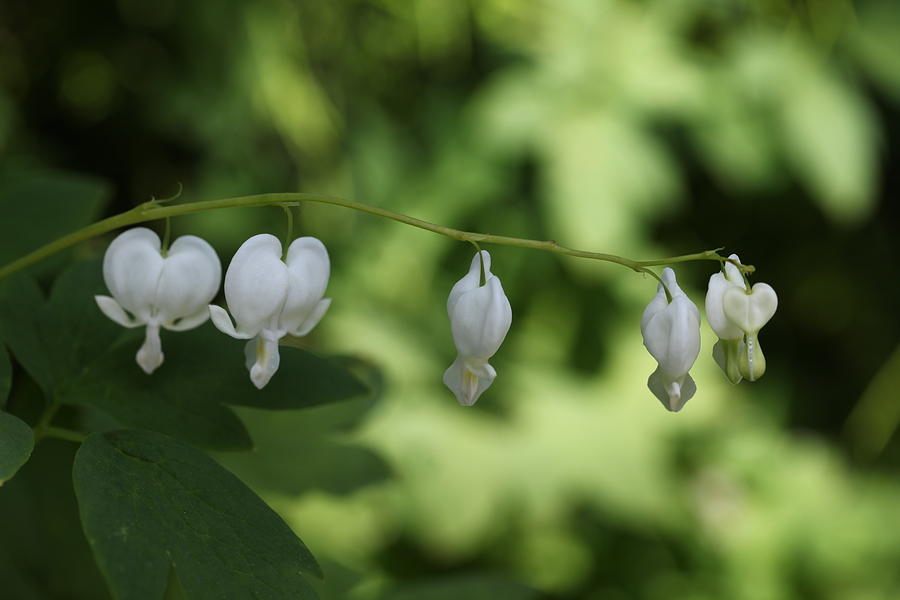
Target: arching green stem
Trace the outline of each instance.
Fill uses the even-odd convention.
[[[552,240],[544,241],[464,231],[432,223],[385,209],[331,196],[306,193],[270,193],[174,205],[164,205],[161,201],[153,200],[144,203],[130,210],[99,221],[60,238],[0,268],[0,279],[80,242],[122,227],[153,220],[211,210],[239,207],[266,206],[295,206],[308,202],[338,206],[389,219],[432,232],[460,241],[474,243],[486,243],[541,250],[571,256],[620,264],[637,272],[649,273],[660,280],[648,267],[695,261],[729,261],[713,250],[654,260],[635,260],[611,254],[584,251],[565,247]],[[750,273],[754,268],[750,265],[737,265],[743,272]]]

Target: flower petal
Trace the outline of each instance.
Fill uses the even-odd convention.
[[[735,287],[726,290],[723,295],[723,307],[725,315],[730,321],[742,329],[745,333],[750,334],[758,332],[772,317],[776,311],[778,302],[777,295],[772,287],[764,283],[755,283],[749,293]]]
[[[145,373],[151,374],[163,363],[164,355],[161,349],[160,331],[158,325],[148,325],[146,329],[144,342],[136,354],[136,361]]]
[[[673,412],[679,412],[690,398],[695,395],[697,388],[693,378],[688,374],[678,378],[670,378],[658,367],[648,379],[647,385],[651,392],[658,398],[665,408]]]
[[[315,237],[302,237],[293,241],[289,247],[286,262],[288,277],[287,295],[280,317],[279,328],[288,331],[299,329],[307,321],[322,299],[329,280],[330,270],[330,260],[324,244]]]
[[[288,285],[287,269],[281,258],[282,245],[273,235],[261,234],[252,237],[243,243],[233,257],[226,273],[224,289],[228,307],[236,322],[239,330],[252,336],[277,320],[285,301]]]
[[[681,295],[674,298],[670,304],[651,318],[642,332],[645,345],[667,376],[675,378],[685,375],[696,360],[700,350],[700,326],[696,308],[687,296]]]
[[[504,292],[498,277],[491,275],[484,286],[459,294],[453,306],[451,317],[451,329],[455,345],[460,355],[469,359],[487,359],[494,355],[503,341],[511,325],[512,313],[510,304]]]
[[[743,338],[743,330],[726,317],[724,310],[724,294],[728,289],[736,288],[743,292],[744,288],[733,283],[720,272],[714,274],[710,277],[705,301],[706,317],[711,327],[720,339],[732,340]]]
[[[470,268],[466,275],[458,281],[452,288],[448,298],[447,306],[448,314],[452,319],[455,306],[461,296],[465,293],[476,289],[480,287],[481,277],[481,266],[483,261],[485,273],[485,282],[491,275],[490,269],[491,263],[491,259],[490,255],[487,251],[483,250],[479,253],[475,254],[470,264]]]
[[[203,312],[217,293],[221,280],[221,264],[215,251],[207,242],[197,236],[188,235],[177,238],[171,246],[164,261],[156,293],[155,307],[162,321],[168,323]]]
[[[475,404],[483,392],[489,388],[496,377],[496,372],[489,364],[484,363],[474,370],[469,367],[463,357],[458,356],[445,372],[443,378],[443,382],[454,394],[461,405],[470,406]]]
[[[114,239],[105,253],[103,263],[103,273],[105,282],[112,295],[122,307],[144,322],[150,320],[163,263],[163,259],[160,253],[160,241],[156,233],[146,228],[138,227],[124,232]]]
[[[95,300],[102,313],[118,324],[128,328],[133,328],[144,324],[144,322],[138,319],[134,319],[128,315],[118,302],[114,298],[103,295],[95,295]]]
[[[245,348],[245,357],[249,366],[250,378],[252,382],[257,389],[261,389],[268,383],[279,367],[280,361],[280,357],[278,345],[278,340],[260,335],[249,342]],[[249,365],[251,353],[255,354],[255,361]],[[255,349],[251,346],[255,341]]]
[[[205,306],[196,313],[170,322],[163,322],[162,325],[165,329],[172,331],[186,331],[197,327],[203,324],[210,318],[210,311],[209,306]]]
[[[256,333],[246,333],[236,330],[229,315],[225,309],[216,305],[209,305],[209,315],[215,327],[225,334],[237,339],[248,339],[254,337]]]
[[[320,301],[313,310],[311,314],[307,318],[298,328],[291,332],[293,335],[301,337],[307,335],[319,322],[322,319],[329,308],[331,303],[331,298],[325,298]]]
[[[740,353],[744,351],[745,345],[743,339],[737,340],[721,340],[717,341],[713,348],[712,354],[716,363],[722,370],[733,384],[739,383],[742,379],[739,365]]]
[[[746,284],[742,275],[737,266],[729,262],[724,262],[724,277],[730,282],[740,287],[741,289],[746,290]],[[731,254],[728,258],[740,264],[742,264],[737,254]]]
[[[756,333],[752,333],[747,335],[745,343],[740,346],[739,367],[740,374],[750,382],[754,382],[760,378],[765,373],[766,367],[766,360],[764,355]]]
[[[642,334],[646,335],[645,331],[651,319],[662,310],[668,306],[668,300],[662,284],[657,284],[657,292],[645,308],[642,314],[640,326]]]

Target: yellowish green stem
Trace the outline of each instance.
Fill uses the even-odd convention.
[[[84,441],[87,437],[86,433],[59,427],[51,426],[43,429],[42,437],[49,437],[80,443]]]
[[[647,273],[659,280],[658,276],[648,267],[696,261],[734,262],[719,255],[718,249],[654,260],[634,260],[611,254],[584,251],[565,247],[552,240],[544,241],[464,231],[432,223],[385,209],[331,196],[306,193],[271,193],[165,206],[162,201],[150,200],[130,210],[99,221],[60,238],[0,268],[0,280],[53,254],[80,242],[126,226],[149,221],[204,211],[240,207],[267,206],[295,206],[308,202],[339,206],[389,219],[432,232],[463,242],[493,244],[536,249],[566,255],[620,264],[637,272]],[[744,273],[752,273],[754,269],[751,265],[736,265]]]

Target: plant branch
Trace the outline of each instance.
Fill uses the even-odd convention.
[[[130,210],[99,221],[60,238],[0,268],[0,280],[51,255],[80,242],[129,225],[204,211],[238,207],[275,206],[289,207],[308,202],[338,206],[393,220],[463,242],[493,244],[535,249],[571,256],[620,264],[637,272],[648,273],[659,279],[648,267],[695,261],[733,262],[743,273],[753,273],[753,265],[741,265],[719,255],[719,249],[654,260],[634,260],[612,254],[591,252],[564,247],[552,240],[544,241],[464,231],[432,223],[385,209],[331,196],[306,193],[270,193],[165,206],[162,201],[152,199]]]

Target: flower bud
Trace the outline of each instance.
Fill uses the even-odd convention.
[[[443,381],[456,396],[460,404],[468,406],[474,404],[480,396],[492,383],[496,376],[496,371],[487,361],[497,352],[511,325],[512,313],[510,304],[503,290],[500,280],[490,272],[491,260],[488,251],[482,251],[473,258],[468,273],[454,285],[449,296],[447,306],[453,338],[458,354],[456,359],[444,374]],[[485,283],[480,285],[483,261]]]
[[[700,335],[699,312],[696,306],[679,287],[673,269],[665,268],[662,273],[662,279],[671,296],[670,301],[662,284],[658,285],[657,293],[645,309],[641,321],[641,330],[645,346],[658,363],[658,367],[648,379],[648,387],[667,409],[674,412],[679,411],[696,392],[696,385],[689,372],[699,353],[700,347]]]

